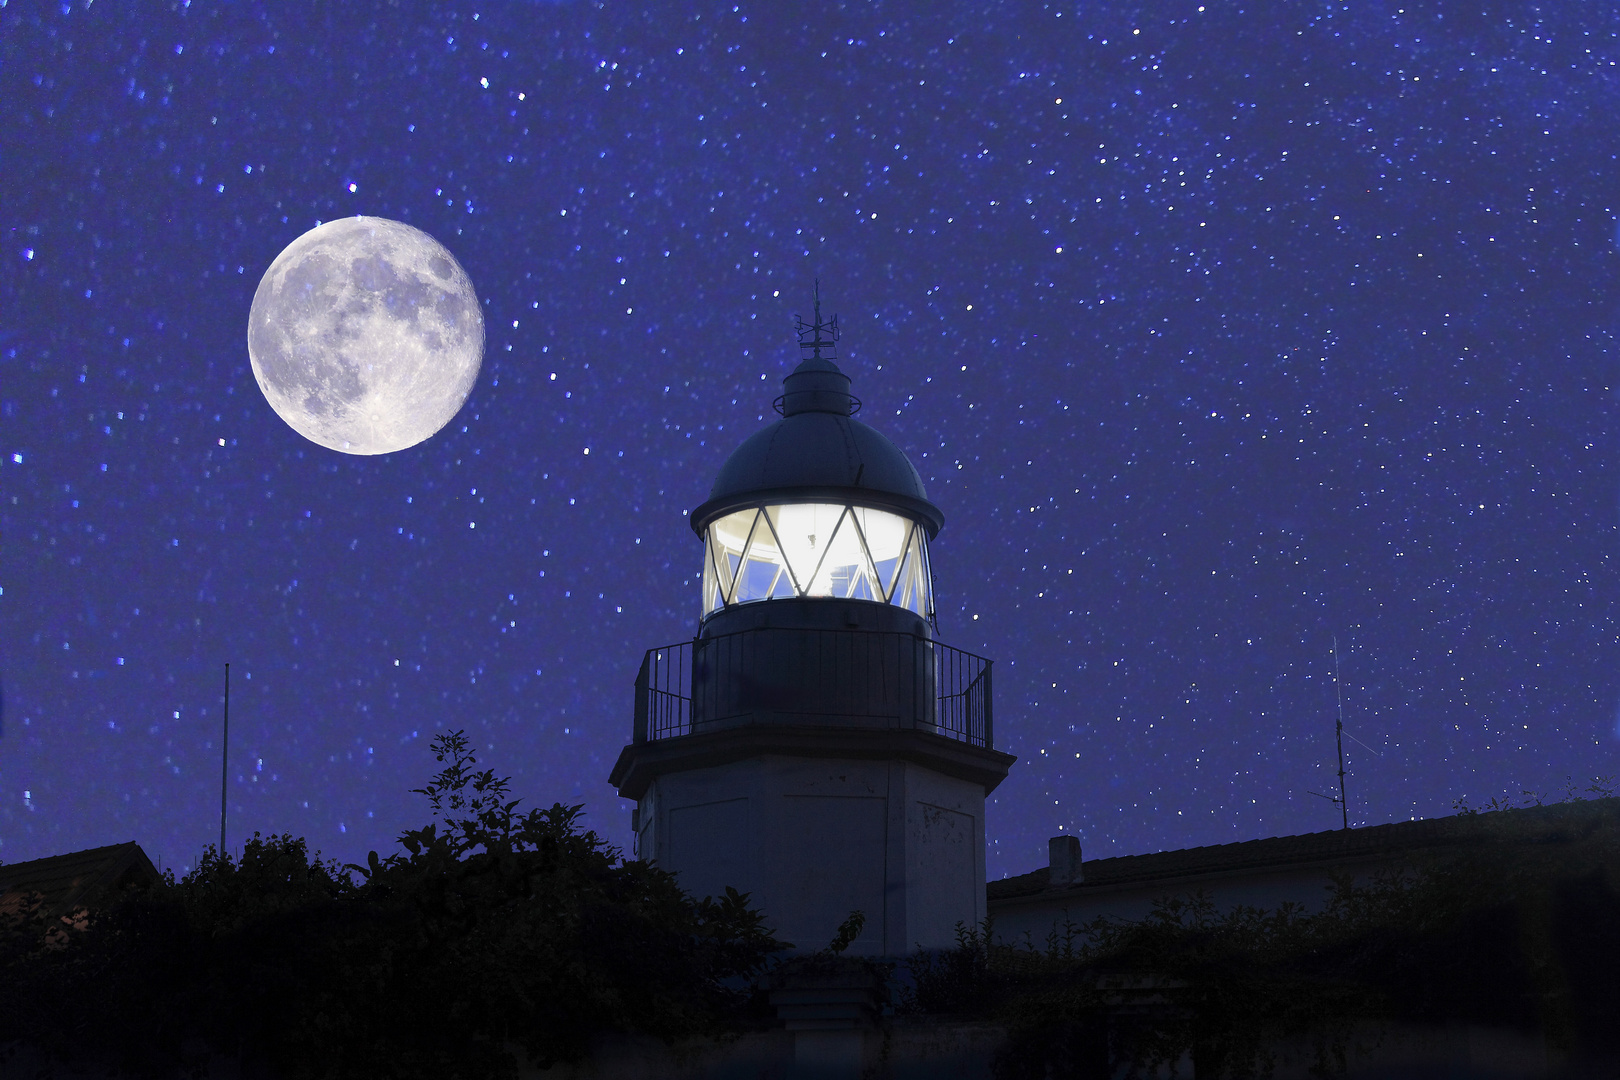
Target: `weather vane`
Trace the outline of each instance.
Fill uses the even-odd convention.
[[[822,321],[819,291],[819,279],[815,281],[814,302],[814,321],[808,324],[799,316],[795,315],[796,323],[795,329],[799,339],[799,348],[813,350],[812,357],[816,359],[832,359],[832,356],[823,357],[822,348],[832,350],[839,338],[839,329],[836,315],[826,321]],[[810,340],[804,340],[810,334]]]

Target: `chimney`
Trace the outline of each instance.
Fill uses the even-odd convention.
[[[1076,884],[1083,882],[1084,878],[1081,856],[1081,848],[1078,837],[1071,835],[1063,835],[1049,838],[1049,886]]]

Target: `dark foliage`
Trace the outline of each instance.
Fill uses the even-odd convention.
[[[741,894],[697,901],[680,890],[671,875],[620,854],[578,823],[581,807],[561,805],[520,814],[503,778],[477,771],[465,737],[459,731],[434,740],[442,770],[423,790],[439,820],[399,838],[403,852],[346,867],[310,856],[303,840],[284,835],[249,840],[239,861],[210,849],[185,878],[119,898],[59,947],[48,947],[36,919],[12,918],[0,935],[0,1046],[28,1045],[66,1061],[119,1068],[133,1075],[166,1075],[218,1056],[282,1077],[511,1077],[522,1055],[541,1065],[582,1057],[597,1032],[639,1032],[671,1040],[732,1029],[745,1021],[753,980],[778,946]]]
[[[1143,1075],[1184,1062],[1201,1077],[1264,1075],[1277,1042],[1293,1036],[1314,1041],[1318,1073],[1340,1072],[1357,1021],[1481,1024],[1543,1033],[1552,1047],[1579,1054],[1600,1054],[1620,1047],[1613,1020],[1620,1004],[1620,799],[1547,806],[1532,816],[1511,811],[1479,819],[1474,841],[1395,875],[1369,881],[1339,880],[1326,907],[1313,914],[1291,905],[1272,911],[1244,908],[1219,913],[1204,896],[1165,898],[1141,921],[1101,920],[1058,930],[1040,947],[996,940],[993,926],[959,927],[956,950],[914,958],[904,1006],[916,1012],[1001,1019],[1013,1034],[998,1066],[1003,1076],[1086,1077],[1109,1075],[1110,1059]]]
[[[841,985],[860,985],[871,989],[873,1004],[880,1009],[888,1004],[895,965],[891,962],[847,954],[848,947],[855,942],[866,922],[865,911],[853,910],[841,924],[828,945],[816,951],[778,958],[771,963],[768,984],[778,987],[828,980]]]

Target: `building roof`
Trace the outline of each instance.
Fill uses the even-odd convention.
[[[1424,851],[1470,847],[1505,838],[1504,827],[1518,839],[1552,839],[1574,826],[1586,829],[1620,826],[1620,798],[1602,798],[1497,812],[1468,814],[1290,836],[1275,837],[1155,853],[1083,861],[1081,882],[1051,886],[1046,866],[1025,874],[987,883],[990,904],[1038,897],[1045,899],[1102,888],[1165,883],[1178,879],[1227,876],[1326,864],[1350,863],[1415,854]]]
[[[138,844],[131,841],[20,863],[0,865],[0,914],[15,914],[38,902],[46,919],[56,919],[93,906],[124,886],[157,883],[161,876]]]

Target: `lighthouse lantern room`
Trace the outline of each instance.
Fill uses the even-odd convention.
[[[634,800],[639,853],[678,874],[683,886],[698,895],[720,895],[728,885],[749,894],[777,935],[804,952],[824,947],[853,910],[865,917],[852,953],[894,956],[953,945],[957,924],[977,925],[985,915],[984,803],[1015,759],[993,748],[992,662],[936,641],[928,546],[944,523],[912,464],[891,441],[853,417],[860,404],[831,354],[838,335],[837,320],[822,321],[818,296],[814,321],[799,324],[800,346],[811,354],[788,376],[775,406],[782,418],[749,438],[728,458],[690,524],[704,545],[699,631],[693,640],[647,651],[637,682],[633,734],[609,777],[622,796]]]

